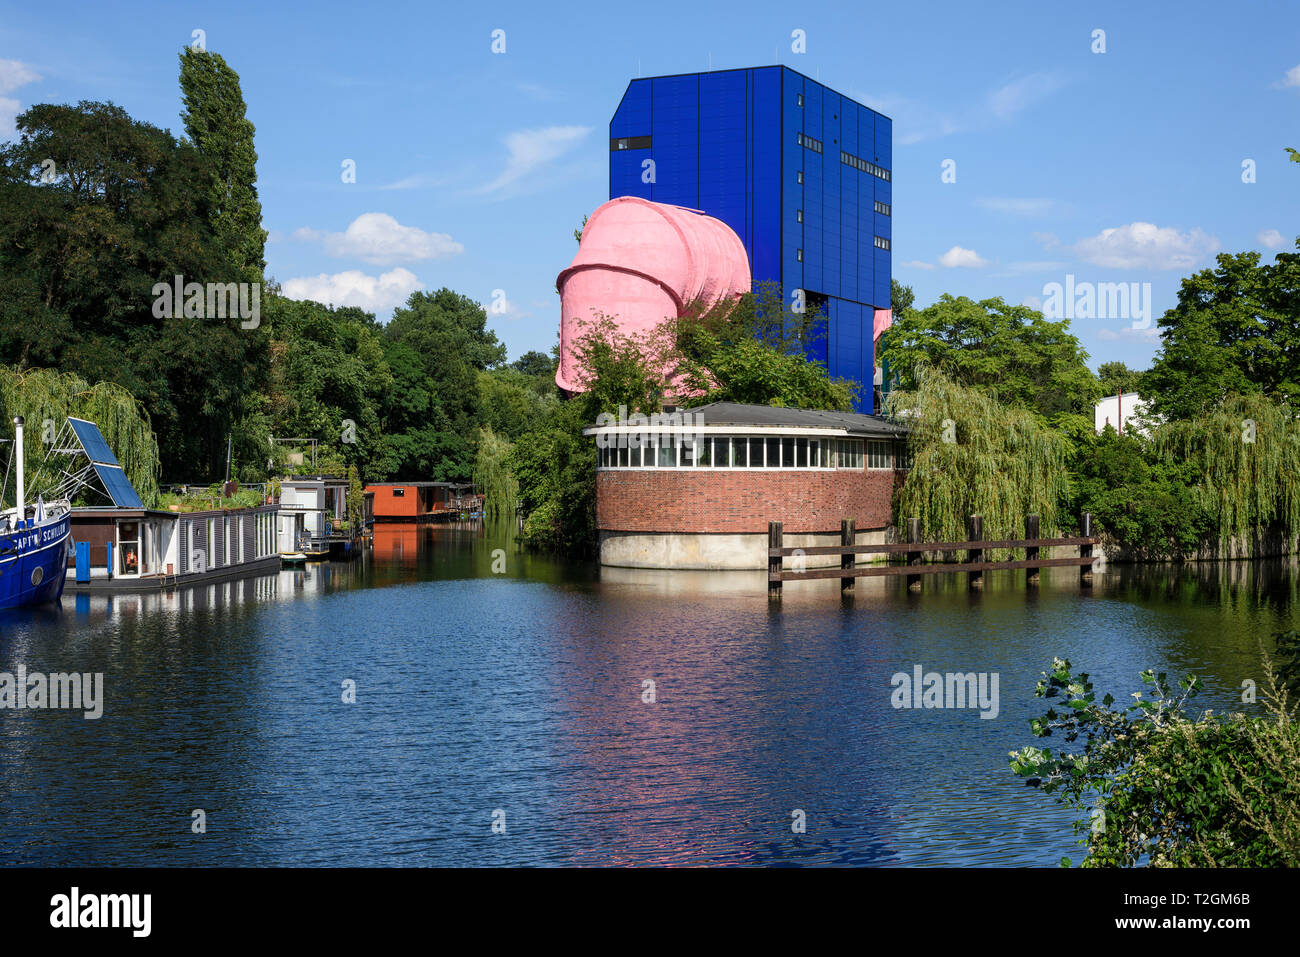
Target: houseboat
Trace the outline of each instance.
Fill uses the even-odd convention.
[[[349,528],[346,498],[349,482],[346,477],[326,475],[297,475],[280,480],[279,512],[276,537],[280,554],[288,556],[303,555],[308,559],[324,559],[333,555],[350,556],[360,540],[360,529]]]
[[[473,484],[429,481],[372,483],[366,486],[366,494],[373,494],[373,522],[420,523],[438,521],[449,521],[481,514],[483,496],[475,493]]]

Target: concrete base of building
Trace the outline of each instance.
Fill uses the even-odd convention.
[[[768,565],[768,538],[766,533],[668,533],[602,531],[600,535],[600,564],[609,566],[637,568],[700,570],[741,570],[766,569]],[[782,538],[785,547],[800,548],[840,544],[840,532],[788,533]],[[880,544],[897,541],[896,529],[863,529],[857,532],[856,545]],[[805,568],[839,567],[839,555],[817,555],[804,558]],[[858,556],[859,563],[880,559],[884,556]]]

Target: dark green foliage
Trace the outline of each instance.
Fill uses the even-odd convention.
[[[1126,394],[1141,393],[1142,373],[1128,368],[1126,363],[1116,361],[1103,363],[1099,366],[1097,375],[1100,382],[1103,396],[1113,396],[1121,393]]]
[[[1026,747],[1010,754],[1010,769],[1063,804],[1089,816],[1074,825],[1090,852],[1083,866],[1132,866],[1146,862],[1156,866],[1295,866],[1300,863],[1300,808],[1294,796],[1300,792],[1300,729],[1289,712],[1287,699],[1271,676],[1266,680],[1267,716],[1188,716],[1186,703],[1202,689],[1201,680],[1189,674],[1174,688],[1164,673],[1143,672],[1141,678],[1148,691],[1134,693],[1134,703],[1119,707],[1109,693],[1099,700],[1087,673],[1073,674],[1069,660],[1054,659],[1052,670],[1041,677],[1035,695],[1053,702],[1044,715],[1029,722],[1035,737],[1055,737],[1065,745],[1083,744],[1082,749]]]
[[[902,317],[912,309],[914,301],[914,293],[910,286],[905,285],[896,279],[891,278],[891,306],[892,316],[895,321]]]
[[[1188,557],[1211,536],[1215,527],[1213,516],[1200,504],[1194,491],[1195,467],[1187,460],[1166,461],[1152,454],[1149,442],[1132,434],[1119,435],[1109,426],[1099,436],[1090,430],[1075,443],[1072,467],[1073,514],[1089,511],[1104,541],[1129,551],[1135,559],[1150,560]]]
[[[44,365],[75,374],[90,382],[107,381],[122,385],[144,405],[158,438],[164,478],[179,480],[222,473],[227,432],[265,369],[265,339],[260,329],[241,329],[239,318],[158,318],[153,314],[154,284],[180,274],[188,281],[238,281],[211,224],[207,185],[212,174],[206,157],[161,129],[135,121],[113,104],[82,102],[75,106],[36,105],[17,118],[19,139],[0,148],[0,360],[21,369]],[[54,182],[41,183],[42,162],[53,159]]]
[[[1203,270],[1182,281],[1176,306],[1159,319],[1163,344],[1143,382],[1143,396],[1152,402],[1152,411],[1170,420],[1189,419],[1213,410],[1229,395],[1259,394],[1283,400],[1294,409],[1300,409],[1300,253],[1279,253],[1274,263],[1262,264],[1259,252],[1218,255],[1216,268]]]
[[[1101,386],[1086,365],[1087,354],[1069,331],[1069,321],[1049,321],[1041,313],[1024,306],[1010,306],[999,297],[978,302],[945,294],[934,304],[922,310],[909,310],[895,317],[882,350],[904,389],[915,385],[915,370],[925,367],[937,369],[958,383],[986,392],[1005,404],[1034,411],[1048,419],[1061,412],[1089,413],[1101,395]]]
[[[181,116],[189,139],[209,162],[208,209],[213,229],[234,270],[247,282],[261,282],[265,268],[264,249],[267,234],[261,225],[261,209],[256,184],[255,130],[247,115],[238,76],[218,53],[186,47],[180,55],[180,82],[185,109]]]
[[[663,330],[668,340],[652,347],[641,346],[642,351],[664,355],[664,365],[675,372],[673,390],[685,394],[689,405],[720,401],[817,409],[851,410],[857,387],[851,382],[829,378],[825,363],[808,356],[825,355],[826,315],[809,302],[801,312],[783,301],[777,284],[761,283],[757,291],[703,310],[698,305]]]
[[[372,478],[384,461],[385,448],[380,413],[393,390],[393,377],[386,362],[382,339],[368,314],[352,309],[334,309],[311,301],[294,301],[274,294],[263,303],[264,324],[270,340],[271,366],[266,394],[270,401],[265,410],[268,426],[279,436],[318,438],[321,450],[331,449],[342,464],[359,466],[362,474]]]

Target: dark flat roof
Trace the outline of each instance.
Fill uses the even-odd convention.
[[[882,438],[905,436],[909,431],[905,425],[880,416],[822,410],[808,410],[789,407],[778,407],[728,402],[716,402],[677,411],[696,415],[695,424],[714,427],[746,427],[842,429],[851,435]]]
[[[766,406],[726,402],[716,402],[683,410],[701,417],[704,425],[717,426],[733,425],[802,428],[842,428],[852,434],[874,436],[898,436],[907,434],[907,427],[883,417],[856,413]]]
[[[385,482],[374,482],[366,483],[366,488],[393,487],[468,487],[471,483],[458,483],[442,481],[387,481]]]

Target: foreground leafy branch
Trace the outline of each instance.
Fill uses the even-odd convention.
[[[1173,686],[1165,673],[1148,670],[1140,675],[1148,690],[1133,693],[1133,703],[1117,709],[1109,693],[1099,701],[1088,673],[1074,673],[1069,660],[1056,659],[1037,685],[1036,698],[1057,699],[1044,715],[1030,722],[1035,737],[1058,737],[1068,745],[1083,740],[1083,751],[1059,751],[1029,746],[1010,753],[1010,769],[1064,805],[1086,813],[1075,825],[1076,834],[1087,830],[1085,866],[1300,866],[1300,731],[1288,706],[1287,676],[1274,674],[1272,660],[1265,653],[1264,716],[1187,714],[1187,704],[1203,688],[1202,680],[1190,674]]]

